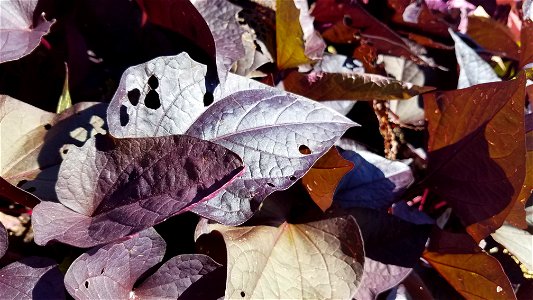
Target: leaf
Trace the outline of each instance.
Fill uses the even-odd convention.
[[[0,258],[2,258],[7,251],[8,247],[8,235],[6,229],[2,223],[0,221]]]
[[[66,70],[64,83],[62,93],[59,99],[58,104],[56,111],[59,114],[63,112],[69,108],[72,107],[72,102],[69,90],[68,74],[68,67],[66,63],[65,66]]]
[[[276,59],[278,68],[280,70],[298,67],[300,65],[310,63],[310,59],[305,54],[305,49],[302,28],[299,21],[300,11],[296,8],[294,0],[276,0],[276,33],[277,55]]]
[[[372,74],[363,74],[315,73],[305,74],[294,71],[289,73],[283,81],[286,90],[318,101],[347,99],[345,100],[381,100],[408,99],[414,96],[431,91],[433,87],[421,87],[405,82],[398,81],[394,79]]]
[[[343,158],[335,147],[332,147],[326,154],[316,161],[312,168],[302,178],[302,183],[313,200],[323,211],[326,211],[332,204],[334,193],[341,179],[354,167],[353,163]]]
[[[57,177],[58,167],[64,154],[68,152],[72,145],[81,145],[91,136],[105,131],[104,119],[106,104],[96,103],[79,103],[58,115],[47,112],[5,95],[0,95],[0,132],[7,132],[11,134],[0,134],[0,176],[11,184],[28,191],[42,199],[55,201],[57,197],[54,188]],[[16,192],[15,187],[8,188],[17,194],[20,199],[25,193]]]
[[[308,2],[304,0],[295,0],[294,3],[296,7],[299,11],[299,20],[303,34],[303,38],[305,42],[304,46],[305,52],[305,56],[312,60],[317,60],[322,58],[326,45],[319,33],[315,30],[314,25],[314,18],[310,15]]]
[[[500,227],[508,213],[504,211],[513,205],[512,201],[518,196],[525,174],[524,158],[525,154],[523,107],[525,96],[525,77],[523,73],[517,79],[504,82],[487,83],[460,90],[433,93],[425,96],[425,110],[428,121],[429,140],[428,145],[428,174],[422,183],[450,204],[454,212],[468,229],[469,233],[478,241]]]
[[[520,57],[519,66],[524,69],[526,66],[532,66],[533,60],[533,19],[529,19],[522,22],[521,37],[521,42]],[[533,9],[531,9],[531,14],[533,14]]]
[[[266,196],[277,190],[284,190],[293,184],[306,173],[319,158],[328,151],[335,142],[346,130],[356,124],[343,116],[316,102],[275,89],[265,89],[236,92],[214,103],[195,122],[185,134],[217,143],[239,154],[247,167],[242,177],[237,179],[223,192],[205,204],[195,207],[193,211],[203,216],[214,219],[221,223],[233,225],[242,223],[249,218]]]
[[[404,191],[414,180],[414,178],[409,166],[397,161],[391,161],[367,151],[343,151],[341,153],[342,157],[353,163],[355,167],[343,177],[338,186],[334,196],[334,203],[344,208],[357,207],[364,207],[376,209],[386,209],[396,200],[396,196]]]
[[[516,299],[512,288],[510,282],[500,264],[495,258],[483,252],[475,254],[440,254],[433,252],[425,251],[423,257],[464,297],[468,299]]]
[[[29,257],[10,264],[0,270],[0,291],[2,291],[2,298],[7,299],[65,299],[63,284],[63,276],[59,270],[55,261],[47,258],[35,257]]]
[[[362,242],[357,224],[352,217],[343,217],[296,225],[284,223],[278,227],[263,226],[245,227],[231,227],[215,224],[208,224],[205,219],[199,223],[195,236],[196,240],[200,235],[215,231],[221,232],[226,244],[228,267],[225,298],[254,299],[288,298],[293,299],[345,299],[353,297],[360,282],[364,263]]]
[[[80,148],[71,149],[60,167],[59,176],[56,187],[60,203],[42,202],[33,209],[33,223],[36,244],[43,245],[53,240],[79,247],[89,247],[109,242],[134,233],[159,223],[172,216],[188,210],[194,205],[211,197],[242,173],[242,161],[237,155],[218,145],[192,137],[180,135],[152,138],[139,138],[117,139],[107,135],[93,138]]]
[[[412,269],[388,264],[384,264],[366,257],[365,256],[364,270],[361,284],[355,296],[355,299],[376,299],[379,294],[394,287],[404,280],[408,276]]]
[[[54,22],[47,21],[44,16],[44,12],[33,24],[32,20],[38,0],[8,0],[2,2],[2,11],[0,14],[0,39],[2,42],[0,46],[0,63],[16,60],[31,53],[40,43],[42,37],[48,33],[51,26]]]
[[[237,61],[233,66],[231,71],[236,74],[248,77],[259,77],[262,73],[256,69],[266,64],[274,61],[266,46],[262,41],[258,40],[254,29],[247,25],[243,25],[242,28],[244,31],[242,36],[242,40],[245,51],[244,56]]]
[[[477,53],[472,49],[458,36],[450,30],[450,34],[455,42],[456,55],[458,63],[460,67],[460,72],[459,76],[458,89],[470,87],[470,86],[484,83],[502,81],[496,74],[490,65],[477,55]]]
[[[406,27],[413,31],[425,33],[427,35],[435,35],[448,38],[448,34],[447,30],[451,25],[445,21],[443,17],[433,12],[434,7],[429,8],[430,1],[411,2],[410,0],[388,0],[387,3],[388,7],[394,11],[392,18],[392,22],[404,28]],[[416,22],[410,22],[405,20],[405,16],[408,11],[409,7],[413,5],[414,2],[417,6],[418,14]],[[437,3],[445,6],[448,4],[439,0]]]
[[[474,41],[487,50],[495,52],[502,56],[518,61],[519,59],[519,47],[513,35],[507,26],[491,18],[480,17],[478,16],[468,16],[468,22],[467,33]]]
[[[529,270],[533,270],[533,235],[527,231],[505,224],[490,235],[494,240],[503,246],[512,254]]]

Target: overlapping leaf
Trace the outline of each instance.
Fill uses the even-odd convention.
[[[305,188],[315,203],[325,212],[332,204],[334,193],[340,181],[346,173],[353,169],[354,165],[353,163],[343,158],[335,147],[333,147],[323,156],[319,159],[302,179],[302,183]]]
[[[388,264],[384,264],[366,257],[365,256],[364,270],[361,284],[356,294],[355,299],[375,299],[380,293],[392,288],[404,280],[408,276],[412,269]]]
[[[0,270],[0,289],[2,298],[7,299],[65,299],[63,283],[63,276],[59,270],[55,261],[47,258],[35,257],[31,257],[9,264]]]
[[[83,254],[72,263],[65,275],[65,285],[68,292],[76,299],[129,299],[133,298],[146,299],[177,299],[190,286],[207,274],[220,266],[206,255],[182,255],[174,257],[167,261],[153,274],[134,289],[134,285],[139,278],[163,259],[166,246],[165,241],[151,228],[140,232],[124,240],[111,243],[101,247],[94,248]]]
[[[518,61],[519,59],[519,47],[515,40],[513,35],[508,27],[497,21],[490,18],[475,16],[470,16],[468,19],[468,28],[467,33],[474,41],[484,48],[491,51],[500,56],[506,57]]]
[[[0,10],[0,40],[2,41],[0,45],[0,63],[8,61],[16,60],[31,53],[40,43],[42,37],[48,33],[53,22],[47,21],[43,15],[37,19],[35,24],[32,20],[38,0],[7,0],[2,2]]]
[[[116,139],[108,135],[90,139],[83,147],[70,150],[60,168],[56,190],[61,203],[43,202],[36,206],[33,212],[33,223],[36,244],[43,244],[55,240],[80,247],[89,247],[109,242],[134,233],[163,221],[169,217],[187,210],[192,206],[213,196],[241,173],[243,168],[241,159],[234,153],[219,145],[187,136],[180,135],[151,138]]]
[[[479,240],[488,235],[502,224],[508,212],[494,217],[505,209],[510,209],[520,190],[525,174],[524,158],[525,150],[523,106],[525,95],[525,77],[523,72],[517,79],[505,82],[490,83],[474,86],[466,89],[428,94],[425,100],[425,110],[429,125],[430,138],[428,144],[428,176],[424,183],[432,190],[448,202],[465,225],[472,225],[467,229],[475,239]]]
[[[357,224],[352,217],[342,217],[296,225],[284,223],[278,227],[261,226],[247,227],[230,227],[201,221],[197,228],[196,237],[215,230],[221,233],[226,244],[228,267],[225,298],[253,299],[292,298],[344,299],[353,297],[361,281],[364,261],[362,242]]]
[[[305,55],[305,49],[302,28],[299,21],[300,12],[295,5],[294,0],[276,0],[276,33],[277,55],[276,61],[279,69],[285,69],[297,67],[300,65],[308,63],[312,61]]]
[[[499,262],[493,257],[483,252],[475,254],[441,254],[434,252],[425,251],[423,257],[463,296],[468,299],[517,299],[509,281]]]
[[[42,199],[53,200],[57,199],[54,189],[58,168],[64,154],[68,152],[72,145],[81,145],[91,136],[105,131],[104,118],[105,110],[107,105],[92,103],[79,103],[58,115],[44,111],[8,96],[0,95],[0,175],[8,182],[29,191]]]

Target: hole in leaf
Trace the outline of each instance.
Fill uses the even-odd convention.
[[[29,188],[25,190],[28,192],[32,193],[37,189],[35,187],[29,187]]]
[[[242,298],[243,296],[243,299],[246,295],[244,291],[241,291],[240,294]]]
[[[129,116],[127,111],[127,107],[123,105],[121,105],[120,110],[120,125],[122,126],[126,126],[128,124],[129,120]]]
[[[64,149],[62,152],[64,153],[62,154],[67,154],[68,153],[68,149]]]
[[[204,94],[203,103],[204,101],[204,106],[208,106],[214,102],[214,97],[212,93],[211,92],[207,92]]]
[[[44,124],[44,128],[47,130],[50,130],[52,126],[51,124],[47,124],[45,126]]]
[[[26,180],[22,180],[18,182],[16,186],[19,187],[20,187],[29,181]]]
[[[350,15],[344,15],[343,19],[343,23],[348,26],[351,26],[353,23],[352,19]]]
[[[130,90],[127,94],[128,99],[132,105],[136,106],[138,104],[140,96],[141,95],[139,89],[135,88],[135,89]]]
[[[101,274],[105,273],[104,272],[104,268],[101,269]]]
[[[149,85],[151,89],[156,89],[159,85],[159,81],[157,77],[153,75],[152,74],[148,80],[148,85]]]
[[[89,282],[87,281],[86,280],[84,284],[87,289],[89,286]]]
[[[312,153],[310,148],[305,145],[300,145],[298,149],[301,154],[308,155]]]
[[[295,181],[297,178],[295,176],[291,176],[289,178],[291,181]]]
[[[274,187],[275,185],[269,182],[266,184],[271,187]]]
[[[158,109],[161,105],[159,94],[154,90],[150,90],[146,96],[144,103],[146,106],[147,107],[151,109]]]

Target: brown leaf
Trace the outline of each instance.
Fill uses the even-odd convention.
[[[305,54],[305,49],[303,37],[303,32],[299,20],[300,13],[293,0],[277,0],[276,5],[276,33],[277,55],[277,65],[279,69],[286,69],[298,67],[300,65],[309,63],[310,59]]]
[[[425,1],[417,1],[420,5],[420,11],[416,23],[406,22],[404,19],[403,15],[406,9],[414,1],[408,0],[388,0],[387,3],[388,7],[394,10],[394,13],[391,21],[404,27],[412,28],[417,31],[432,35],[436,35],[442,37],[448,37],[448,29],[451,25],[438,15],[432,12],[428,7]]]
[[[343,158],[339,153],[336,147],[332,147],[326,154],[319,159],[302,179],[302,183],[315,203],[324,211],[325,211],[331,206],[336,188],[343,176],[355,167],[353,163]]]
[[[424,181],[431,190],[448,202],[474,239],[479,241],[501,226],[508,212],[504,212],[518,195],[525,176],[524,158],[525,154],[524,123],[525,76],[523,72],[517,79],[505,82],[486,83],[459,90],[432,93],[425,96],[425,110],[428,121],[429,140],[428,145],[428,176]]]
[[[521,36],[520,62],[520,67],[523,67],[528,64],[533,63],[533,20],[526,20],[522,23]]]
[[[518,44],[514,41],[514,37],[508,27],[490,18],[475,16],[470,16],[468,19],[468,28],[467,33],[473,40],[486,49],[511,59],[518,61],[519,59],[519,49]]]
[[[483,252],[474,254],[440,254],[435,252],[425,251],[422,256],[463,296],[467,299],[516,299],[513,290],[509,281],[499,262],[493,257]]]
[[[286,90],[318,101],[331,100],[387,100],[408,99],[414,96],[434,90],[432,87],[422,87],[382,76],[371,74],[359,74],[355,73],[351,74],[329,73],[311,73],[310,76],[295,71],[288,74],[283,82]]]

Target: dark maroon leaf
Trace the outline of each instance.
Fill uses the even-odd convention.
[[[34,257],[30,257],[10,264],[0,270],[0,295],[2,299],[40,299],[44,300],[51,299],[64,299],[63,276],[59,270],[55,261],[47,258]]]
[[[54,23],[46,20],[43,14],[34,24],[32,21],[34,13],[38,0],[3,0],[0,9],[0,63],[18,59],[31,53],[41,42],[41,38],[49,32],[50,26]]]
[[[211,198],[222,189],[243,171],[242,161],[236,154],[216,144],[191,137],[180,135],[151,138],[140,138],[118,139],[112,137],[99,135],[87,142],[84,146],[70,150],[60,168],[56,189],[60,203],[43,202],[36,206],[33,212],[33,223],[36,242],[42,245],[54,240],[80,247],[89,247],[109,242],[152,226],[163,221],[168,217],[187,211],[194,205]]]
[[[8,235],[6,229],[2,223],[0,221],[0,258],[7,252],[8,246]]]

